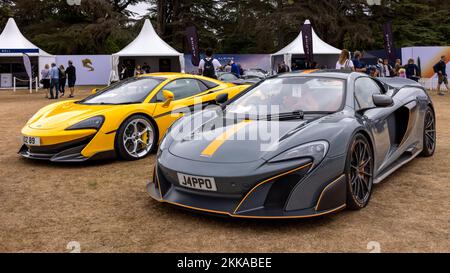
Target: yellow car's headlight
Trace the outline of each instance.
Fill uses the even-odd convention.
[[[100,129],[103,124],[104,120],[105,120],[104,116],[96,116],[82,121],[71,126],[66,129],[67,130],[71,130],[90,129],[96,129],[96,130]]]

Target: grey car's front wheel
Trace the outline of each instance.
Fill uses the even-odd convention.
[[[371,196],[373,185],[373,153],[370,145],[366,137],[363,134],[359,133],[354,136],[348,152],[346,165],[347,187],[347,208],[355,210],[364,208],[368,203]]]
[[[134,115],[125,120],[120,127],[117,133],[116,140],[116,147],[118,155],[125,160],[137,160],[143,158],[152,152],[156,144],[156,131],[151,121],[146,117],[142,115]]]
[[[421,155],[425,157],[429,157],[433,155],[435,151],[436,147],[436,127],[435,116],[432,108],[428,107],[426,111],[424,121],[423,142],[423,149]]]

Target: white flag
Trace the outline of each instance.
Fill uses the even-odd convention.
[[[23,54],[23,60],[24,66],[29,78],[32,78],[32,68],[30,59],[28,55],[24,53]]]

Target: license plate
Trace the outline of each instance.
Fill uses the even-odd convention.
[[[40,146],[40,139],[39,137],[23,136],[23,143],[30,146]]]
[[[202,190],[207,191],[217,191],[217,189],[215,181],[213,177],[205,177],[195,176],[179,173],[178,172],[178,177],[180,185],[187,188]]]

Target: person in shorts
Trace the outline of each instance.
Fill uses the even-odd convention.
[[[74,96],[74,89],[76,81],[76,69],[73,65],[73,63],[72,61],[68,61],[68,66],[65,72],[67,79],[67,81],[70,92],[69,98],[73,98]]]
[[[441,91],[441,86],[443,83],[446,88],[448,92],[449,89],[448,84],[448,77],[446,71],[446,56],[441,56],[441,58],[439,62],[435,64],[433,68],[435,73],[439,74],[438,75],[438,84],[437,89],[439,93],[440,96],[444,95],[444,92]]]

